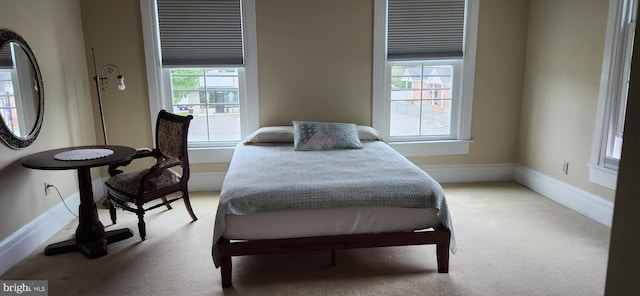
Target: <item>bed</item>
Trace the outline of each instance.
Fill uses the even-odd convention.
[[[221,268],[222,287],[232,287],[232,256],[323,250],[331,251],[331,262],[335,265],[335,250],[345,249],[426,244],[435,244],[439,273],[448,273],[449,253],[456,250],[451,219],[442,187],[426,173],[390,147],[374,128],[351,124],[335,128],[324,123],[293,121],[294,125],[287,127],[266,127],[260,129],[236,146],[229,169],[223,183],[215,221],[212,254],[216,268]]]

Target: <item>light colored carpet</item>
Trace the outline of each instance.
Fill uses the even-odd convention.
[[[128,227],[134,231],[135,237],[109,245],[109,255],[95,259],[88,259],[78,252],[51,256],[43,256],[44,246],[0,277],[6,279],[48,280],[50,295],[351,295],[603,295],[610,230],[515,183],[444,184],[458,241],[458,253],[451,256],[449,274],[439,274],[436,269],[435,246],[410,246],[337,251],[337,266],[330,267],[330,252],[319,252],[239,257],[234,258],[233,288],[221,290],[219,270],[214,269],[210,253],[214,218],[218,193],[192,193],[192,203],[199,220],[192,223],[182,202],[176,202],[173,210],[156,210],[147,215],[147,241],[139,241],[135,214],[118,210],[118,223],[111,226],[107,210],[99,209],[100,218],[108,229]],[[47,243],[52,243],[71,237],[77,225],[72,223]]]

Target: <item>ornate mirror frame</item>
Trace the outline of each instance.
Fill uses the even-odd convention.
[[[0,50],[5,46],[9,46],[12,42],[20,46],[24,51],[30,60],[33,72],[35,77],[31,78],[34,80],[34,87],[38,95],[38,107],[36,121],[34,125],[26,136],[15,135],[6,124],[4,119],[0,117],[0,139],[8,146],[13,149],[21,149],[27,147],[35,140],[41,129],[44,115],[44,90],[42,76],[34,54],[25,40],[19,34],[7,29],[0,29]]]

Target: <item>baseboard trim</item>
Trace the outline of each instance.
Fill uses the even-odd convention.
[[[37,249],[44,243],[70,223],[76,219],[67,209],[64,204],[60,202],[0,242],[0,276]],[[78,190],[64,199],[67,206],[77,215],[78,208],[80,203],[80,196]],[[103,194],[103,181],[100,177],[92,182],[94,193],[97,197]]]
[[[226,175],[226,171],[224,172],[211,172],[195,173],[191,173],[190,178],[188,183],[189,191],[197,192],[198,191],[221,191],[223,181]]]
[[[611,227],[614,207],[614,203],[600,197],[546,175],[526,167],[519,165],[515,165],[514,172],[514,180],[519,183],[540,194],[566,207],[590,218],[606,226]]]
[[[505,163],[503,164],[480,164],[458,165],[428,165],[418,166],[430,175],[437,181],[441,183],[453,183],[478,182],[513,181],[514,172],[514,163]]]

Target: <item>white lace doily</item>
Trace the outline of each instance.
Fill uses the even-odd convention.
[[[114,151],[109,149],[76,149],[62,152],[54,155],[54,159],[59,160],[73,161],[76,160],[87,160],[100,158],[108,156],[114,153]]]

